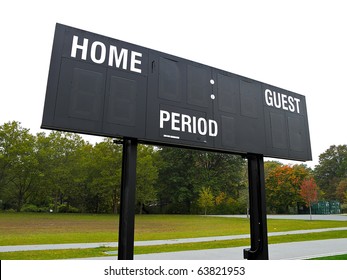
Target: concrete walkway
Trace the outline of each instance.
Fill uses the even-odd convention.
[[[269,244],[269,260],[299,260],[315,258],[325,256],[332,256],[336,255],[347,254],[347,238],[337,239],[320,240],[300,242],[295,242],[276,244]],[[250,247],[248,246],[242,246],[244,247],[224,248],[218,249],[198,250],[175,252],[135,255],[134,260],[243,260],[243,250]],[[105,256],[107,257],[89,258],[87,260],[117,260],[117,256]]]
[[[283,260],[306,259],[317,257],[334,255],[347,254],[347,238],[342,239],[335,239],[299,242],[284,243],[278,244],[269,244],[269,260]],[[250,247],[236,247],[234,248],[215,249],[191,251],[176,252],[152,254],[135,255],[135,260],[243,260],[243,249]],[[109,257],[103,259],[113,259]],[[116,260],[116,257],[112,258]]]
[[[0,252],[32,251],[39,250],[51,250],[74,249],[83,249],[105,247],[118,247],[118,242],[106,242],[104,243],[85,243],[63,244],[54,244],[32,245],[1,246],[0,247]],[[178,239],[164,240],[140,241],[135,241],[135,246],[167,245],[188,243],[209,242],[217,241],[230,240],[243,239],[250,238],[250,234],[244,234],[240,235],[220,236],[207,237]],[[291,235],[312,233],[334,231],[347,230],[347,227],[341,227],[339,228],[328,228],[318,229],[304,230],[300,230],[281,232],[274,232],[268,233],[268,236],[276,236]]]
[[[341,221],[347,221],[347,216],[346,214],[342,214],[340,215],[312,215],[312,220],[316,221],[321,220]],[[267,219],[280,219],[299,220],[310,220],[310,215],[302,214],[304,215],[267,215]],[[209,215],[215,217],[235,218],[247,218],[247,216],[245,215]]]

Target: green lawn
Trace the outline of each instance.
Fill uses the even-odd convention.
[[[347,254],[342,254],[344,255],[329,256],[325,257],[314,258],[311,260],[347,260]]]
[[[56,244],[63,243],[114,242],[118,240],[118,216],[110,215],[55,214],[0,213],[0,245]],[[249,233],[249,220],[240,218],[207,217],[201,216],[177,215],[143,215],[136,216],[135,235],[135,240],[153,240],[233,235]],[[113,248],[95,248],[97,249],[40,251],[4,253],[0,253],[0,259],[52,259],[103,256],[105,251],[117,250]],[[250,245],[249,238],[239,240],[221,241],[154,246],[143,246],[135,248],[135,254],[172,251],[193,250],[213,248],[221,248]],[[333,221],[273,220],[268,220],[268,232],[274,232],[307,229],[342,227],[347,227],[347,222]],[[276,243],[335,238],[347,238],[347,231],[334,231],[336,232],[316,233],[301,235],[292,235],[269,237],[269,243]]]
[[[107,242],[113,242],[118,240],[118,216],[108,215],[86,215],[64,214],[0,214],[0,245],[50,244],[63,243]],[[141,216],[136,216],[135,235],[135,240],[155,240],[175,238],[183,238],[223,235],[249,233],[249,222],[245,219],[228,219],[196,216],[180,215],[143,215]]]
[[[0,245],[56,244],[65,243],[113,242],[118,240],[118,216],[110,215],[55,214],[0,213]],[[240,218],[206,217],[202,216],[178,215],[142,215],[136,216],[135,235],[135,240],[159,240],[177,238],[186,238],[245,234],[249,233],[249,220]],[[347,221],[322,221],[280,220],[268,220],[268,232],[275,232],[305,229],[330,228],[337,227],[347,227]]]

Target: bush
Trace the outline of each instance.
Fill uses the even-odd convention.
[[[21,212],[40,212],[39,208],[36,205],[32,204],[28,204],[24,205],[21,209]]]
[[[58,206],[58,212],[61,213],[78,213],[80,212],[78,208],[71,206],[70,206],[66,204],[62,204]]]
[[[214,213],[212,214],[245,214],[247,211],[247,205],[232,198],[228,198],[223,203],[219,203],[221,204],[215,206],[212,212]]]
[[[41,212],[49,212],[48,207],[39,207],[33,204],[27,204],[25,205],[21,208],[21,212],[36,212],[34,213]]]

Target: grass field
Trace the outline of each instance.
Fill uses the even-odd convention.
[[[312,260],[347,260],[347,254],[342,254],[344,255],[331,256],[323,257],[315,258]]]
[[[118,241],[118,216],[110,215],[55,214],[0,213],[0,246],[9,245],[51,244],[70,243],[113,242]],[[135,235],[135,240],[155,240],[185,238],[232,235],[245,234],[249,233],[249,223],[248,219],[178,215],[142,215],[136,216]],[[95,249],[40,251],[5,253],[0,253],[0,259],[44,259],[77,258],[96,256],[101,256],[105,252],[116,248],[97,248]],[[135,248],[135,254],[170,251],[194,250],[212,248],[222,248],[249,245],[249,239],[195,243],[159,246],[144,246]],[[307,229],[347,227],[347,222],[337,221],[313,221],[291,220],[268,220],[268,232],[275,232]],[[347,231],[338,231],[317,234],[293,235],[270,237],[268,243],[274,243],[335,238],[347,238]]]

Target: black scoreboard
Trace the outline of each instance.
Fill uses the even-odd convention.
[[[55,32],[42,125],[42,128],[52,129],[103,136],[135,138],[145,143],[171,145],[242,154],[252,153],[272,157],[304,161],[312,159],[305,97],[301,95],[264,83],[178,57],[107,37],[63,25],[57,23]]]

